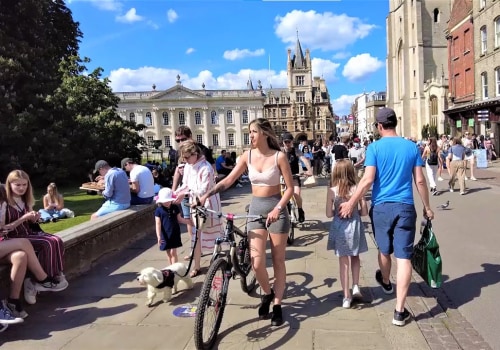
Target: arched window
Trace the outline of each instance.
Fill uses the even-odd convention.
[[[201,113],[199,111],[195,111],[194,115],[195,119],[195,124],[198,125],[202,125]]]
[[[235,123],[233,121],[233,114],[231,110],[229,110],[228,112],[227,110],[226,117],[226,122],[227,124],[231,124]]]
[[[437,126],[438,112],[438,101],[437,97],[433,95],[433,96],[430,97],[429,105],[430,119],[430,125],[435,126]]]
[[[218,122],[218,118],[217,114],[215,110],[212,110],[211,113],[211,123],[212,125],[216,125],[220,124]]]
[[[480,52],[481,54],[485,54],[487,51],[487,30],[486,26],[484,26],[480,28],[480,43],[481,41]]]
[[[185,117],[185,115],[183,111],[180,111],[178,114],[179,125],[181,125],[182,126],[186,124]]]
[[[151,114],[150,112],[147,112],[145,118],[145,122],[146,126],[150,126],[152,125],[152,121]]]
[[[134,123],[136,122],[135,115],[132,111],[129,116],[129,121]]]
[[[163,112],[162,116],[163,120],[163,124],[164,126],[168,126],[170,124],[169,121],[169,116],[167,112]]]

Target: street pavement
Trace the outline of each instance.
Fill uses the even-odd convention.
[[[467,196],[446,192],[430,199],[434,207],[447,199],[451,200],[450,210],[438,211],[434,225],[443,254],[445,282],[440,290],[431,290],[415,273],[407,306],[415,317],[404,327],[391,326],[395,297],[385,295],[375,281],[374,274],[377,268],[377,251],[372,238],[370,225],[366,225],[370,251],[362,255],[361,286],[364,301],[353,304],[352,309],[343,309],[337,257],[325,248],[330,221],[325,216],[326,179],[320,179],[317,187],[302,190],[307,220],[296,234],[295,244],[287,248],[287,289],[283,307],[285,322],[281,327],[270,327],[270,320],[258,320],[259,288],[248,296],[242,292],[237,280],[231,282],[228,301],[215,349],[463,349],[500,349],[497,309],[493,298],[500,293],[497,286],[500,263],[497,252],[499,240],[486,243],[472,253],[466,248],[478,241],[471,238],[483,233],[480,216],[471,213],[479,202],[482,207],[498,199],[500,192],[500,162],[491,169],[476,172],[479,181],[468,183],[470,190]],[[204,275],[196,276],[194,290],[180,290],[169,303],[159,303],[150,308],[146,306],[146,290],[136,282],[137,273],[146,266],[166,267],[166,256],[157,249],[155,235],[152,231],[149,236],[116,253],[101,259],[88,274],[72,279],[68,289],[59,293],[43,293],[39,295],[37,304],[26,308],[29,316],[23,325],[11,325],[0,337],[2,349],[144,349],[194,349],[193,335],[194,317],[174,317],[174,309],[196,307]],[[247,183],[243,188],[233,188],[222,194],[223,211],[243,214],[250,197],[250,187]],[[187,235],[183,234],[184,247],[177,252],[181,258],[188,253],[190,243]],[[479,298],[481,288],[488,291],[488,298]],[[492,209],[487,212],[491,220],[498,220]],[[272,279],[271,260],[268,258],[268,270]],[[207,267],[209,256],[205,256],[203,265]],[[452,247],[462,247],[459,255]],[[461,227],[472,228],[466,233]],[[438,186],[446,187],[443,181]],[[480,318],[485,313],[486,320]]]

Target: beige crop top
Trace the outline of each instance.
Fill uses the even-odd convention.
[[[278,155],[279,155],[279,151],[276,152],[275,162],[273,166],[267,169],[262,172],[257,171],[251,164],[251,149],[248,153],[248,175],[252,185],[263,186],[276,186],[280,184],[280,171],[277,165]]]

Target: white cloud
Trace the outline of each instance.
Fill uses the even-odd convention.
[[[136,22],[141,21],[145,18],[144,17],[137,15],[136,9],[135,8],[131,8],[125,15],[121,16],[116,16],[116,20],[119,22],[126,23],[132,23]]]
[[[249,77],[252,79],[253,87],[257,89],[259,79],[265,91],[270,84],[274,87],[286,87],[287,81],[287,71],[282,71],[276,72],[271,70],[270,72],[266,69],[259,70],[243,69],[235,73],[229,72],[215,77],[212,72],[207,70],[200,71],[197,76],[192,77],[176,69],[149,67],[142,67],[137,69],[120,68],[116,70],[112,70],[109,77],[112,90],[116,92],[137,91],[151,91],[153,83],[157,85],[157,90],[164,90],[170,88],[176,84],[176,76],[180,74],[182,84],[190,89],[199,90],[204,82],[206,89],[246,89],[247,82]]]
[[[357,97],[361,95],[359,94],[355,94],[357,95],[341,95],[340,97],[336,98],[332,98],[331,102],[333,107],[334,113],[340,116],[350,114],[350,110],[352,105]]]
[[[189,48],[186,50],[186,54],[188,54],[188,55],[196,51],[195,50],[194,48]]]
[[[173,23],[178,19],[178,15],[173,9],[169,9],[167,12],[167,18],[169,23]]]
[[[362,54],[358,55],[351,58],[349,60],[345,65],[343,70],[342,75],[350,81],[359,81],[364,79],[382,67],[384,64],[383,62],[367,53]]]
[[[249,57],[261,56],[265,54],[265,50],[263,49],[258,49],[253,51],[246,49],[235,49],[233,50],[228,50],[224,52],[223,57],[228,60],[235,60],[244,58]]]
[[[298,29],[299,38],[304,49],[308,48],[312,50],[319,49],[323,51],[340,50],[369,35],[371,31],[375,29],[375,25],[364,23],[361,19],[343,14],[338,15],[330,12],[318,13],[312,10],[306,12],[298,10],[294,10],[282,16],[275,17],[275,34],[285,43],[289,43],[292,47],[296,42]]]
[[[149,26],[156,30],[157,30],[161,27],[160,26],[151,20],[148,20],[147,23]]]
[[[351,56],[352,55],[348,52],[337,52],[331,57],[334,59],[338,60],[342,60],[347,58]]]
[[[96,7],[101,10],[118,12],[122,10],[123,5],[120,1],[114,0],[90,0],[91,3]]]
[[[328,83],[337,79],[336,76],[336,71],[340,64],[332,62],[332,61],[319,58],[314,58],[311,60],[313,77],[318,76],[324,78]]]

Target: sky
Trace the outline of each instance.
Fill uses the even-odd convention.
[[[322,76],[327,84],[334,111],[337,115],[347,115],[353,100],[363,92],[386,91],[386,33],[385,20],[388,13],[389,0],[293,1],[229,0],[66,0],[83,34],[80,44],[80,57],[88,57],[92,61],[86,66],[90,71],[98,67],[103,68],[105,77],[109,78],[114,92],[137,91],[151,91],[153,83],[157,90],[166,90],[176,84],[176,76],[180,75],[182,84],[189,89],[201,89],[204,82],[206,89],[245,89],[250,78],[255,88],[261,80],[264,91],[268,88],[286,87],[287,49],[291,48],[293,54],[298,36],[304,53],[307,48],[311,53],[313,76]]]

